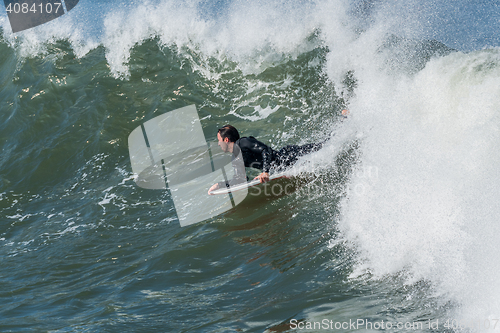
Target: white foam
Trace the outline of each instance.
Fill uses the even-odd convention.
[[[160,0],[134,4],[111,1],[105,5],[97,3],[81,3],[66,15],[43,25],[12,35],[7,19],[2,22],[6,41],[19,51],[19,56],[23,58],[46,53],[48,45],[58,40],[68,40],[78,57],[82,57],[91,50],[102,44],[106,50],[106,59],[115,77],[127,78],[130,74],[128,64],[132,49],[150,38],[157,37],[162,45],[175,46],[180,53],[186,48],[199,51],[203,57],[211,56],[225,58],[238,62],[244,72],[260,72],[268,65],[311,49],[316,46],[305,41],[319,25],[314,16],[316,6],[312,3],[298,4],[264,1],[235,1],[226,8],[219,8],[217,15],[209,15],[201,11],[205,1],[180,2],[172,0]]]
[[[500,246],[495,237],[500,230],[497,219],[500,213],[497,203],[500,192],[499,154],[496,145],[500,138],[500,50],[490,50],[468,54],[456,53],[432,61],[414,77],[391,77],[383,70],[358,71],[359,85],[351,105],[353,126],[363,133],[361,141],[361,160],[357,168],[373,168],[377,170],[376,177],[352,177],[349,194],[343,205],[341,227],[348,239],[355,243],[372,273],[377,277],[406,271],[413,280],[425,279],[432,282],[438,291],[462,305],[464,319],[469,319],[471,313],[480,318],[488,318],[500,314],[500,288],[492,284],[500,266],[500,260],[497,256]]]

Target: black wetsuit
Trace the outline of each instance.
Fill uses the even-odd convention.
[[[227,186],[231,186],[247,180],[245,170],[237,167],[235,161],[239,153],[239,149],[241,150],[244,166],[259,169],[264,172],[269,173],[271,169],[282,171],[286,168],[292,165],[302,156],[318,150],[323,146],[324,142],[307,144],[302,146],[296,145],[288,145],[276,151],[251,136],[241,138],[236,141],[233,147],[233,161],[234,177],[227,184],[220,182],[218,187]]]

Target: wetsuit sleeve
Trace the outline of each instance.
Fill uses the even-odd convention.
[[[245,166],[242,159],[241,153],[238,157],[233,159],[232,161],[232,165],[234,174],[232,179],[226,182],[219,182],[219,188],[223,188],[233,186],[247,181]]]
[[[252,139],[254,139],[254,143],[252,149],[255,154],[257,154],[261,155],[262,161],[262,171],[268,173],[269,173],[271,167],[272,157],[273,159],[272,149],[268,147],[268,146],[257,140],[256,141],[252,136]]]
[[[260,169],[264,172],[269,173],[273,159],[275,156],[275,152],[269,147],[263,143],[259,141],[253,137],[244,138],[240,139],[240,145],[243,151],[243,154],[247,156],[245,166]]]
[[[262,149],[262,160],[263,160],[262,164],[263,168],[263,172],[269,173],[270,168],[272,159],[272,155],[269,151],[268,149]]]

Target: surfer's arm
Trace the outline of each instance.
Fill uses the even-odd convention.
[[[211,192],[220,188],[229,187],[237,185],[247,181],[247,178],[245,177],[237,177],[235,176],[234,178],[226,182],[222,181],[223,182],[219,182],[211,186],[212,187],[208,190],[208,194],[211,195]]]
[[[265,173],[268,174],[270,169],[272,159],[272,155],[269,150],[267,146],[261,151],[262,157],[262,168],[263,172],[261,175]]]
[[[229,187],[237,185],[247,181],[247,178],[245,177],[236,177],[236,176],[230,180],[226,182],[222,181],[217,183],[218,187],[217,188]]]
[[[242,183],[247,181],[248,180],[246,176],[245,167],[241,159],[239,163],[237,158],[232,161],[234,175],[232,179],[226,182],[225,181],[219,182],[215,184],[208,190],[208,194],[211,194],[211,192],[217,189],[221,188],[234,186]]]
[[[262,183],[270,181],[269,180],[269,173],[271,165],[272,159],[272,155],[270,147],[264,146],[261,151],[262,157],[262,170],[263,172],[253,179],[260,179],[258,180]]]

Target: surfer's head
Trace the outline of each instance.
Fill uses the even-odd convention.
[[[226,125],[224,126],[218,130],[218,135],[219,133],[221,137],[224,141],[227,137],[229,140],[229,142],[236,142],[240,137],[239,133],[236,128],[231,125]]]
[[[217,136],[218,140],[218,144],[222,149],[225,152],[232,152],[232,150],[234,143],[235,142],[240,138],[239,134],[236,128],[230,125],[226,125],[224,126],[218,130]]]

